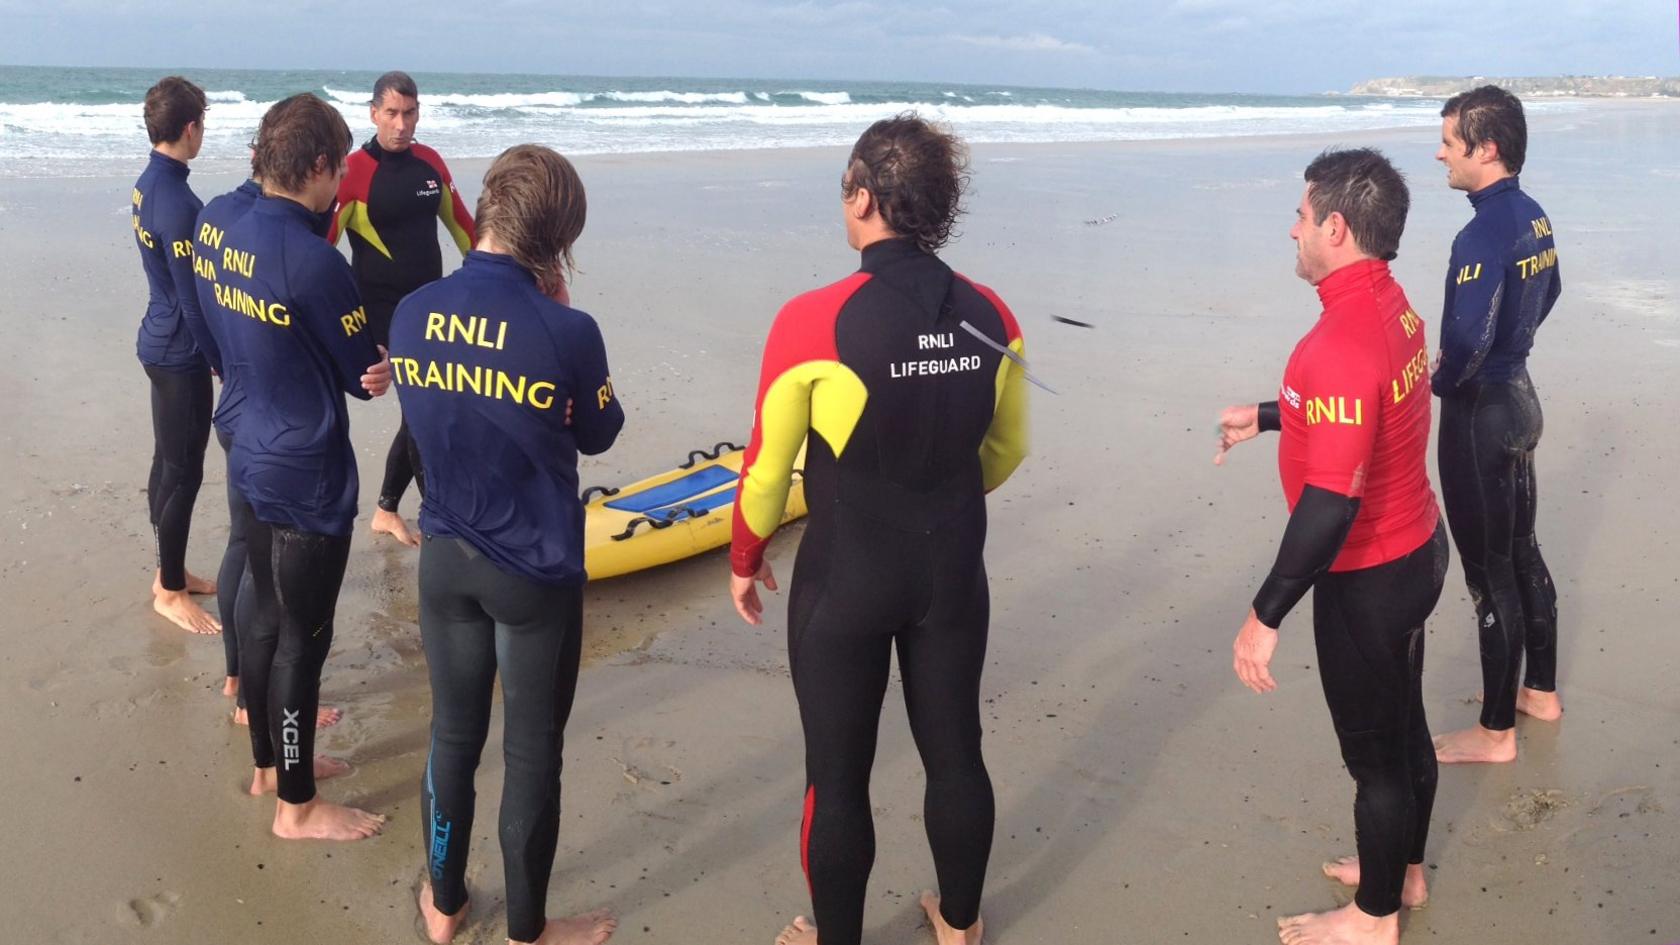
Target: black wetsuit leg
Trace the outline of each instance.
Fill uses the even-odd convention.
[[[1442,399],[1439,458],[1443,500],[1477,615],[1484,685],[1481,725],[1495,731],[1514,727],[1517,690],[1525,649],[1529,658],[1528,686],[1548,691],[1555,689],[1556,643],[1556,592],[1535,538],[1535,501],[1534,452],[1542,431],[1543,417],[1531,383],[1525,373],[1510,382],[1472,386]]]
[[[518,942],[536,941],[546,924],[546,895],[555,856],[559,822],[563,736],[575,694],[581,651],[582,592],[579,586],[546,585],[507,573],[457,539],[427,536],[423,540],[420,567],[420,624],[433,695],[432,745],[422,783],[422,831],[435,907],[446,914],[456,914],[467,901],[465,874],[475,806],[474,776],[488,732],[494,681],[499,669],[503,691],[505,772],[499,826],[507,893],[508,937]]]
[[[203,462],[208,443],[213,405],[212,379],[208,370],[179,373],[143,365],[150,380],[154,450],[148,485],[150,519],[154,529],[157,558],[163,589],[179,591],[186,588],[185,556],[194,504],[203,478]]]
[[[277,766],[278,796],[287,803],[302,804],[315,798],[313,759],[321,672],[332,642],[334,613],[349,554],[351,537],[324,535],[261,522],[252,516],[247,519],[246,538],[257,603],[256,612],[241,631],[241,688],[245,690],[255,765],[259,768]]]
[[[980,750],[979,682],[984,660],[989,603],[981,554],[985,534],[984,501],[976,500],[972,509],[939,531],[911,533],[842,512],[814,515],[801,543],[789,603],[789,654],[806,744],[807,787],[801,853],[824,945],[855,945],[860,941],[867,882],[876,852],[869,789],[879,718],[896,641],[911,728],[928,776],[923,814],[942,894],[942,914],[956,928],[967,928],[977,917],[994,825],[994,796]]]
[[[1354,901],[1366,914],[1382,917],[1398,911],[1407,864],[1422,863],[1437,783],[1437,762],[1422,700],[1425,621],[1440,598],[1448,561],[1448,542],[1444,526],[1438,526],[1432,539],[1406,557],[1372,568],[1325,574],[1314,587],[1314,633],[1323,688],[1346,767],[1356,783],[1355,826],[1361,881]]]
[[[416,477],[417,464],[413,462],[414,449],[406,420],[402,420],[389,446],[377,506],[384,511],[397,512],[402,498],[410,484]],[[390,326],[397,300],[366,299],[364,305],[369,321],[369,328],[376,343],[388,347]]]
[[[227,490],[230,523],[228,541],[218,573],[217,583],[218,607],[222,625],[227,677],[239,677],[239,628],[242,618],[255,611],[254,580],[249,570],[246,531],[249,513],[248,503],[234,485],[231,468],[228,477]],[[217,438],[225,454],[231,450],[232,439],[218,429]],[[244,690],[240,689],[237,700],[238,707],[245,708]]]

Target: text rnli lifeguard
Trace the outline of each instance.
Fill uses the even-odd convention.
[[[428,360],[400,356],[392,358],[393,376],[398,385],[433,388],[459,394],[469,393],[497,400],[509,400],[536,410],[549,410],[555,405],[556,383],[548,379],[535,379],[482,364]],[[509,344],[509,322],[484,316],[431,312],[426,315],[425,340],[502,351]],[[611,399],[610,379],[598,395],[602,407]]]
[[[976,355],[925,359],[894,362],[889,365],[889,376],[894,379],[915,376],[938,375],[980,370],[983,365],[983,359]],[[918,350],[933,351],[956,348],[955,332],[930,333],[917,335]]]

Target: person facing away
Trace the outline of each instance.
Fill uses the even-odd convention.
[[[239,689],[245,694],[254,766],[251,794],[278,794],[272,832],[285,839],[359,840],[378,833],[384,817],[324,800],[317,792],[317,779],[347,772],[346,763],[313,754],[321,673],[332,643],[335,608],[349,553],[359,487],[345,394],[364,400],[384,394],[390,383],[390,364],[371,336],[348,263],[314,231],[319,214],[332,204],[353,139],[339,112],[316,96],[305,93],[279,102],[266,113],[258,132],[252,170],[262,179],[262,193],[244,214],[198,238],[222,251],[211,296],[218,308],[222,368],[245,395],[229,452],[229,474],[246,503],[244,530],[257,607],[239,629]]]
[[[1446,167],[1448,187],[1466,192],[1475,214],[1453,241],[1445,287],[1439,361],[1431,382],[1442,413],[1437,454],[1443,501],[1475,610],[1483,675],[1483,705],[1477,725],[1437,737],[1438,758],[1445,763],[1508,762],[1516,759],[1515,715],[1555,722],[1563,713],[1557,690],[1557,608],[1555,587],[1536,538],[1537,494],[1535,455],[1543,427],[1541,405],[1526,365],[1537,332],[1562,292],[1558,255],[1550,217],[1518,183],[1527,153],[1527,125],[1521,102],[1507,90],[1486,86],[1449,98],[1442,110],[1441,146],[1435,157]]]
[[[546,900],[558,838],[564,732],[578,681],[585,581],[582,506],[578,493],[578,457],[608,450],[621,429],[625,416],[613,388],[600,328],[591,316],[569,306],[565,282],[587,214],[585,189],[571,163],[550,148],[525,144],[506,151],[489,167],[477,207],[479,239],[459,270],[410,294],[397,308],[392,323],[392,365],[425,476],[420,516],[420,626],[432,691],[431,744],[422,781],[421,837],[427,872],[418,903],[430,939],[450,942],[465,919],[467,857],[476,808],[474,778],[489,727],[493,684],[502,679],[505,765],[500,821],[509,942],[551,945],[598,945],[611,935],[617,920],[605,909],[550,920]]]
[[[348,233],[357,286],[362,295],[374,340],[382,345],[388,341],[392,315],[398,302],[410,292],[443,276],[442,257],[437,234],[439,220],[464,257],[473,245],[476,229],[443,159],[434,150],[414,140],[420,113],[418,86],[412,77],[399,70],[382,74],[374,85],[369,110],[376,134],[351,154],[327,238],[334,243]],[[385,471],[370,527],[377,533],[388,534],[404,545],[417,546],[419,542],[399,513],[400,500],[417,473],[406,420],[400,424],[387,451]]]
[[[1440,597],[1447,560],[1447,541],[1426,469],[1431,403],[1426,386],[1429,361],[1425,327],[1391,273],[1410,205],[1405,180],[1386,158],[1370,148],[1324,152],[1308,166],[1291,236],[1297,244],[1296,274],[1316,287],[1322,309],[1315,324],[1297,344],[1283,373],[1278,400],[1227,409],[1221,417],[1220,464],[1231,447],[1264,431],[1281,431],[1277,461],[1290,516],[1272,567],[1233,645],[1233,667],[1242,683],[1260,694],[1277,688],[1269,669],[1283,619],[1309,590],[1313,593],[1313,631],[1319,674],[1346,769],[1355,781],[1356,855],[1323,864],[1325,875],[1357,888],[1354,901],[1341,909],[1279,919],[1279,939],[1286,945],[1394,945],[1399,939],[1399,910],[1421,906],[1427,895],[1423,858],[1437,782],[1436,762],[1421,696],[1425,621]]]
[[[198,86],[179,76],[166,76],[146,93],[143,115],[152,149],[147,164],[131,191],[131,225],[148,285],[148,302],[137,333],[136,353],[149,380],[154,448],[147,488],[149,518],[153,527],[157,568],[152,586],[154,611],[183,629],[200,634],[216,634],[222,627],[190,595],[216,593],[216,584],[187,572],[185,561],[194,504],[203,479],[203,462],[209,436],[213,397],[211,373],[216,353],[199,307],[194,280],[193,226],[202,204],[188,185],[189,162],[197,157],[203,142],[207,97]]]
[[[910,723],[927,774],[925,823],[939,888],[920,899],[942,945],[978,945],[984,932],[979,910],[994,828],[994,797],[981,749],[980,686],[989,622],[989,588],[982,554],[987,531],[985,494],[1003,484],[1026,455],[1026,404],[1022,333],[1010,310],[992,290],[958,274],[935,254],[951,237],[967,178],[965,148],[955,136],[911,114],[872,124],[853,147],[840,181],[847,243],[862,254],[857,273],[791,300],[777,315],[766,342],[754,423],[733,513],[731,594],[739,613],[751,625],[763,619],[757,584],[777,588],[765,549],[783,516],[797,452],[805,444],[804,485],[810,517],[799,550],[788,606],[789,661],[804,734],[807,782],[800,847],[816,924],[797,916],[776,939],[782,945],[858,945],[875,847],[869,785],[881,709],[896,648]]]

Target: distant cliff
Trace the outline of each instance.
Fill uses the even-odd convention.
[[[1486,84],[1494,84],[1510,90],[1520,96],[1630,97],[1680,97],[1680,78],[1601,76],[1525,77],[1464,77],[1414,76],[1374,79],[1354,85],[1349,94],[1358,95],[1445,97]]]

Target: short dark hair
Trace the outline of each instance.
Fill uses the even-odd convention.
[[[842,193],[848,198],[860,188],[869,190],[886,224],[899,235],[912,238],[923,251],[934,252],[948,242],[961,211],[961,199],[969,181],[967,148],[954,134],[936,126],[910,111],[872,124],[854,144],[842,182]]]
[[[1409,208],[1409,192],[1403,174],[1380,152],[1372,148],[1332,149],[1323,152],[1309,164],[1304,174],[1315,224],[1322,224],[1331,212],[1340,213],[1346,221],[1358,247],[1369,256],[1385,260],[1396,259]]]
[[[405,97],[418,99],[418,90],[415,81],[407,73],[393,70],[379,77],[374,84],[371,105],[378,107],[387,92],[394,92]]]
[[[252,161],[253,169],[266,185],[288,191],[296,191],[307,182],[318,161],[324,158],[333,169],[342,164],[353,145],[352,133],[338,110],[312,93],[301,93],[275,103],[266,113],[259,128]]]
[[[1494,85],[1486,85],[1454,96],[1446,101],[1441,112],[1443,118],[1456,116],[1458,120],[1458,135],[1464,141],[1466,157],[1483,143],[1491,141],[1497,146],[1499,158],[1511,174],[1520,174],[1526,157],[1527,132],[1525,115],[1521,101],[1513,93]]]
[[[496,243],[521,265],[532,272],[545,292],[553,292],[575,266],[571,251],[586,223],[587,203],[585,189],[572,163],[553,149],[537,144],[522,144],[507,149],[493,161],[484,178],[475,214],[479,234],[491,233]]]
[[[155,145],[179,141],[189,123],[202,122],[207,106],[207,99],[202,89],[182,76],[169,76],[160,80],[147,91],[144,101],[143,114],[149,141]]]

